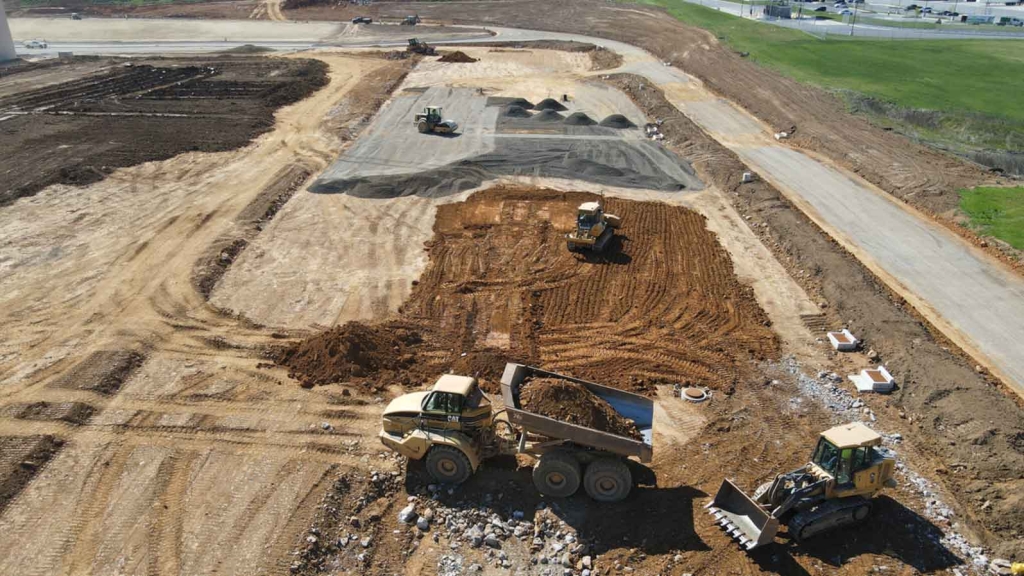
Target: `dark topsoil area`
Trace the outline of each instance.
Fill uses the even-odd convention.
[[[0,123],[0,207],[54,184],[84,185],[101,180],[116,168],[169,158],[186,151],[215,152],[239,148],[273,127],[275,109],[302,99],[327,83],[327,66],[320,61],[275,59],[259,57],[222,56],[202,59],[156,59],[130,64],[112,59],[99,71],[54,85],[46,85],[0,98],[0,116],[15,115]],[[20,67],[3,73],[19,73]]]

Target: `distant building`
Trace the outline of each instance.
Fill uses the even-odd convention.
[[[764,15],[768,18],[772,18],[791,19],[792,15],[791,6],[787,4],[770,4],[765,7]]]

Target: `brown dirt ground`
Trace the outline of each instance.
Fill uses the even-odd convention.
[[[1024,442],[1024,414],[1016,397],[997,381],[972,369],[975,363],[922,320],[913,309],[889,290],[767,182],[739,183],[745,165],[666,101],[660,91],[647,85],[644,90],[636,90],[641,79],[619,74],[610,81],[625,91],[647,114],[664,120],[665,143],[685,157],[692,158],[700,176],[722,188],[761,239],[815,299],[827,303],[825,326],[846,326],[880,355],[880,359],[899,380],[900,388],[893,396],[870,405],[885,404],[904,437],[930,461],[929,465],[960,502],[958,512],[982,540],[1004,556],[1024,554],[1024,508],[1019,497],[1024,491]]]
[[[595,197],[591,194],[500,186],[473,195],[465,202],[439,206],[429,251],[430,263],[400,311],[400,324],[416,326],[425,340],[419,351],[426,373],[464,359],[461,353],[492,356],[494,350],[506,350],[507,357],[542,363],[544,367],[626,389],[651,392],[655,383],[685,382],[731,391],[755,361],[775,357],[779,345],[751,291],[734,278],[730,259],[705,226],[703,217],[687,209],[658,203],[607,199],[606,209],[623,217],[624,227],[604,255],[584,257],[568,252],[562,235],[572,227],[577,205]],[[330,355],[312,354],[317,363],[288,366],[318,383],[343,380],[347,369],[332,374]],[[317,335],[308,344],[318,351],[325,348]]]
[[[52,436],[21,436],[17,437],[0,437],[0,513],[4,510],[12,500],[32,479],[60,448],[63,442],[59,439]]]
[[[241,147],[273,127],[273,114],[276,108],[302,99],[326,83],[326,65],[314,60],[280,59],[244,57],[221,57],[201,60],[154,60],[127,67],[112,59],[108,67],[72,81],[0,97],[0,113],[14,111],[25,113],[0,124],[0,153],[5,171],[4,185],[0,191],[0,207],[56,183],[83,185],[99,181],[117,168],[171,157],[186,151],[217,152]],[[51,70],[60,73],[59,65]]]
[[[640,434],[634,423],[618,414],[606,401],[595,395],[578,383],[554,378],[535,378],[524,382],[520,390],[520,402],[524,409],[561,421],[618,435],[640,439]]]

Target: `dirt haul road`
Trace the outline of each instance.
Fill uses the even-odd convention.
[[[4,489],[0,572],[25,574],[144,573],[280,573],[287,570],[288,553],[320,495],[348,470],[363,468],[367,452],[360,442],[376,424],[373,405],[338,408],[330,394],[310,394],[285,383],[284,375],[257,368],[269,333],[225,316],[209,306],[194,284],[206,261],[220,259],[219,246],[248,225],[247,212],[267,213],[276,199],[338,155],[346,130],[357,128],[409,65],[369,56],[319,55],[330,67],[331,83],[309,98],[278,112],[276,128],[241,150],[211,154],[193,153],[114,172],[101,182],[77,190],[57,185],[3,208],[2,285],[3,335],[0,351],[0,432],[4,448],[0,484]],[[36,477],[26,488],[9,491],[27,475]],[[83,404],[93,409],[91,418],[81,418]],[[63,448],[55,451],[53,438],[63,439]]]

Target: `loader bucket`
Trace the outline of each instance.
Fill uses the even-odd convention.
[[[751,498],[726,478],[711,502],[705,506],[718,524],[731,536],[736,539],[745,550],[751,550],[768,543],[772,542],[779,528],[779,520],[773,517]]]

